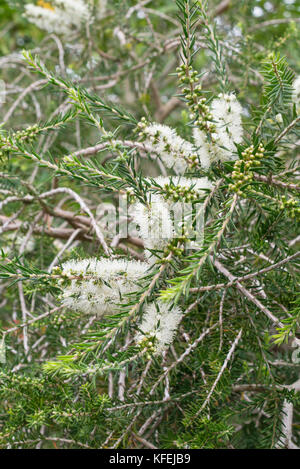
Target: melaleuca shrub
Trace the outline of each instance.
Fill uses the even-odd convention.
[[[4,448],[296,448],[299,444],[299,336],[299,157],[300,117],[298,27],[294,18],[300,2],[265,2],[262,8],[255,2],[196,2],[123,2],[50,0],[15,4],[0,9],[16,30],[5,29],[1,56],[0,143],[0,214],[1,412],[0,445]]]

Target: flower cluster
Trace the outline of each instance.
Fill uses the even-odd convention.
[[[218,98],[213,100],[211,104],[211,112],[215,126],[214,130],[209,136],[202,128],[194,127],[194,140],[202,167],[208,169],[213,161],[229,161],[236,160],[237,156],[235,148],[235,143],[241,143],[243,132],[241,116],[242,112],[242,108],[234,94],[220,94]]]
[[[139,332],[135,335],[135,340],[141,347],[145,347],[150,351],[154,352],[154,354],[160,354],[172,343],[179,324],[183,316],[182,310],[177,306],[170,306],[169,303],[159,301],[156,303],[151,303],[145,307],[142,320],[139,326]]]
[[[165,166],[170,169],[173,169],[175,173],[179,175],[185,173],[189,166],[193,166],[197,160],[197,155],[192,144],[180,137],[175,130],[165,125],[156,123],[148,124],[144,118],[138,125],[139,135],[142,139],[151,149],[154,153],[158,154]]]
[[[90,314],[96,314],[100,316],[107,314],[113,314],[119,311],[120,305],[128,302],[127,295],[136,291],[139,285],[143,285],[143,280],[153,260],[152,251],[158,250],[162,252],[162,256],[166,256],[166,249],[178,256],[183,251],[177,244],[178,240],[183,243],[187,240],[177,236],[174,220],[180,211],[181,204],[198,202],[213,185],[207,178],[187,178],[179,176],[172,177],[159,177],[147,180],[152,185],[146,206],[139,202],[133,205],[132,215],[134,220],[140,227],[140,234],[145,244],[147,258],[149,262],[132,261],[121,259],[94,259],[72,260],[63,264],[62,269],[54,268],[52,273],[58,273],[61,277],[60,284],[63,290],[61,298],[62,305],[75,311]],[[138,344],[157,354],[163,352],[172,341],[182,316],[182,312],[179,307],[170,307],[169,303],[158,302],[146,306],[138,334],[135,339]],[[176,243],[172,240],[176,235]]]
[[[130,211],[133,221],[139,226],[139,234],[144,242],[145,254],[149,261],[155,262],[156,258],[152,253],[151,250],[155,250],[162,251],[168,241],[174,237],[174,228],[169,208],[160,195],[156,194],[152,194],[148,197],[151,198],[146,205],[139,202],[133,205]]]
[[[4,233],[6,234],[2,235],[2,240],[6,243],[1,246],[0,244],[0,253],[1,251],[7,256],[13,251],[14,247],[18,251],[24,243],[24,248],[23,252],[25,253],[29,253],[34,251],[35,247],[35,242],[33,236],[26,240],[26,236],[22,235],[15,236],[15,234],[13,233]]]
[[[200,162],[203,169],[208,169],[213,161],[233,161],[238,158],[235,145],[242,142],[243,131],[241,115],[242,115],[242,107],[234,94],[220,94],[217,98],[213,100],[209,108],[206,103],[206,99],[200,99],[198,95],[201,88],[195,88],[194,91],[186,95],[186,99],[195,103],[189,103],[192,108],[193,112],[190,117],[194,120],[194,128],[193,133],[194,141],[194,145],[180,137],[175,130],[165,125],[156,123],[149,124],[144,118],[138,125],[139,135],[151,150],[159,156],[166,167],[173,170],[177,175],[183,175],[188,168],[192,168]]]
[[[82,0],[49,0],[51,1],[38,0],[37,4],[30,3],[25,5],[25,16],[28,20],[49,33],[53,33],[67,35],[74,30],[78,30],[86,23],[92,21],[92,12],[90,3]],[[103,7],[101,3],[101,11],[103,11]]]
[[[264,156],[265,149],[261,143],[260,143],[256,151],[253,145],[252,145],[245,149],[242,153],[242,159],[236,161],[234,167],[232,174],[232,178],[235,180],[234,184],[230,184],[229,188],[241,196],[243,193],[241,188],[251,182],[253,178],[253,168],[258,166],[261,164],[261,160]]]
[[[55,267],[52,272],[61,276],[60,283],[63,289],[61,300],[62,305],[74,311],[89,314],[95,314],[99,316],[118,313],[120,305],[128,301],[127,295],[135,291],[149,268],[149,264],[137,261],[118,259],[92,259],[74,260],[68,261],[62,265],[62,269]],[[135,336],[136,343],[150,352],[158,354],[165,350],[172,342],[178,326],[182,318],[183,314],[180,308],[176,306],[170,307],[169,303],[161,302],[148,304],[144,309],[142,320],[138,328],[139,332]]]
[[[62,277],[61,283],[63,287],[62,300],[62,304],[72,310],[89,314],[92,313],[100,316],[104,314],[114,314],[118,309],[118,305],[129,300],[124,296],[136,290],[140,281],[144,277],[149,266],[145,263],[133,260],[117,259],[112,260],[103,258],[98,260],[96,258],[78,260],[72,260],[63,264],[61,273]]]
[[[152,264],[169,262],[170,257],[180,257],[185,248],[193,247],[193,243],[198,242],[194,235],[195,207],[201,210],[205,193],[213,188],[213,184],[206,178],[188,178],[183,175],[200,160],[203,167],[208,168],[213,161],[219,160],[224,161],[237,159],[234,145],[242,140],[241,106],[234,95],[221,95],[211,103],[210,108],[200,97],[200,88],[193,87],[194,92],[187,93],[186,99],[190,101],[190,107],[200,116],[198,120],[194,119],[194,123],[198,126],[194,131],[195,146],[180,137],[175,130],[163,124],[149,123],[143,118],[137,127],[140,136],[149,150],[159,156],[166,167],[173,170],[177,175],[173,176],[152,178],[147,180],[148,192],[145,192],[145,203],[138,201],[133,204],[130,211],[132,221],[139,227],[139,234],[144,243],[146,262],[99,259],[88,259],[77,262],[73,260],[63,265],[63,280],[65,287],[62,296],[63,305],[79,311],[101,315],[115,313],[126,300],[126,295],[135,292],[138,284]],[[172,342],[183,314],[179,307],[172,306],[168,303],[159,301],[148,305],[144,308],[143,316],[135,340],[140,346],[158,354],[165,350]],[[252,160],[245,156],[244,166],[247,173]],[[209,124],[208,128],[202,125],[205,119]],[[201,217],[197,210],[197,219]],[[189,239],[191,244],[186,244]]]
[[[96,19],[102,19],[104,16],[106,11],[107,5],[107,0],[96,0],[94,1],[95,5],[95,15]]]
[[[152,179],[159,187],[153,186],[157,191],[161,188],[159,193],[150,192],[147,197],[147,204],[145,205],[140,202],[135,203],[130,212],[133,220],[139,227],[139,235],[143,239],[145,248],[145,253],[149,262],[154,263],[157,259],[158,253],[153,254],[151,251],[163,251],[169,243],[174,237],[182,235],[184,224],[187,225],[190,213],[190,209],[189,204],[196,201],[205,194],[205,190],[213,188],[212,183],[206,178],[186,178],[177,176],[175,177],[159,177]]]

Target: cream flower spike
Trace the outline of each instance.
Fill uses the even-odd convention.
[[[145,344],[146,347],[153,346],[154,354],[160,354],[167,349],[169,345],[173,342],[176,332],[183,316],[182,310],[177,306],[172,306],[168,303],[159,301],[156,303],[151,303],[144,308],[144,312],[142,320],[138,327],[140,331],[135,335],[135,340],[137,344],[141,345]]]
[[[166,167],[174,170],[175,173],[179,175],[183,175],[192,163],[198,158],[193,145],[182,138],[178,135],[175,129],[173,129],[166,125],[155,123],[147,124],[143,120],[137,125],[140,131],[139,135],[143,138],[148,147],[159,156]]]
[[[213,142],[209,140],[205,132],[197,128],[193,129],[194,141],[201,164],[204,169],[208,169],[213,161],[233,161],[237,159],[235,143],[241,143],[243,134],[242,122],[241,118],[242,112],[242,108],[234,94],[221,94],[211,102],[211,112],[215,126],[215,131],[212,135]]]
[[[63,290],[62,297],[62,304],[72,310],[87,314],[96,314],[100,316],[107,314],[113,314],[119,311],[118,304],[128,302],[128,298],[123,296],[138,290],[138,284],[145,275],[150,265],[139,261],[120,259],[114,259],[112,260],[104,258],[98,260],[94,258],[80,260],[72,260],[67,262],[62,265],[62,275],[66,278],[61,281]],[[68,281],[65,287],[65,279]]]
[[[36,4],[30,3],[25,5],[25,11],[24,15],[27,19],[29,21],[49,33],[54,33],[63,35],[67,35],[71,33],[75,30],[79,30],[85,23],[92,20],[90,5],[82,0],[48,0],[50,1],[39,0]]]

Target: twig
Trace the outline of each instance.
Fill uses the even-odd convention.
[[[213,384],[206,399],[200,408],[193,417],[193,421],[199,415],[209,402],[212,395],[216,387],[226,368],[235,350],[242,335],[242,329],[241,329],[235,339],[225,359],[216,379]]]

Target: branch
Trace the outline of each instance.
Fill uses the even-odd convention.
[[[236,286],[240,292],[260,309],[273,323],[280,326],[281,327],[283,327],[283,325],[279,319],[275,316],[274,316],[272,312],[261,303],[257,298],[238,282],[237,281]],[[231,281],[235,281],[235,278],[220,262],[216,260],[211,256],[210,257],[211,261],[219,271]]]
[[[265,176],[257,174],[254,173],[253,175],[254,179],[260,181],[277,186],[278,186],[284,189],[293,190],[300,192],[300,186],[299,186],[295,184],[290,184],[279,181],[272,176],[270,177]]]
[[[242,329],[241,329],[235,339],[225,359],[216,379],[213,384],[207,397],[204,402],[200,408],[193,417],[192,421],[193,420],[199,415],[209,402],[212,395],[215,389],[225,370],[235,350],[242,335]]]

